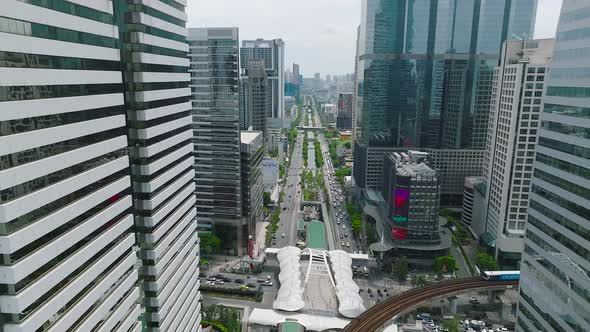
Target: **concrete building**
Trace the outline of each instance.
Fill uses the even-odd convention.
[[[270,193],[274,190],[278,183],[279,177],[279,164],[276,160],[272,159],[266,159],[266,158],[262,160],[263,187],[263,191]]]
[[[231,243],[237,236],[235,230],[241,223],[240,135],[239,120],[239,49],[238,28],[190,28],[188,34],[191,78],[194,158],[197,218],[199,230],[213,229],[224,243]]]
[[[241,130],[252,130],[261,131],[266,137],[266,120],[272,113],[272,87],[267,78],[263,60],[250,60],[244,70],[245,74],[241,77],[240,96],[240,126]]]
[[[242,186],[242,214],[243,220],[238,239],[238,255],[242,255],[247,244],[246,241],[250,236],[255,243],[259,232],[259,226],[263,220],[262,208],[263,206],[263,192],[264,190],[262,172],[262,162],[264,155],[264,143],[262,133],[254,131],[241,131],[241,164]]]
[[[349,93],[343,94],[345,93],[340,93],[338,98],[337,111],[336,128],[339,129],[349,130],[352,129],[353,100],[353,95]]]
[[[383,166],[384,172],[384,187],[381,193],[380,206],[382,210],[380,218],[376,218],[378,233],[381,238],[379,242],[370,245],[370,249],[376,252],[381,252],[381,258],[388,261],[393,257],[402,255],[407,257],[410,262],[417,265],[431,264],[433,259],[446,253],[450,245],[450,233],[446,230],[441,229],[441,220],[439,216],[440,200],[440,183],[437,173],[428,160],[428,154],[420,151],[409,151],[405,152],[394,152],[386,155]]]
[[[240,52],[242,76],[248,76],[247,70],[251,60],[260,60],[263,62],[265,71],[269,82],[270,87],[271,105],[270,112],[266,117],[280,118],[284,117],[284,91],[285,81],[284,77],[285,45],[282,39],[273,39],[271,40],[258,39],[254,40],[243,40]]]
[[[555,49],[546,83],[538,142],[535,151],[536,155],[526,229],[524,250],[521,262],[520,297],[516,330],[520,332],[531,331],[590,331],[590,297],[588,291],[590,287],[590,197],[589,193],[590,183],[590,137],[590,74],[588,70],[590,55],[590,3],[585,0],[564,0],[557,29]]]
[[[4,290],[0,300],[3,331],[136,330],[157,331],[200,330],[200,315],[198,269],[199,252],[195,220],[190,96],[184,7],[181,3],[138,1],[132,6],[123,1],[41,1],[28,2],[9,0],[3,2],[0,20],[0,157],[0,251],[3,255],[0,277]]]
[[[466,226],[471,227],[473,223],[474,208],[476,196],[476,186],[483,183],[483,177],[466,177],[465,179],[463,197],[462,211],[461,216],[461,220]]]
[[[451,165],[457,161],[444,159],[458,157],[468,164],[481,164],[480,155],[469,151],[483,150],[485,146],[493,70],[497,63],[502,42],[533,34],[537,0],[460,2],[426,2],[422,5],[404,6],[394,2],[383,2],[379,0],[364,0],[358,39],[356,87],[355,136],[355,168],[361,168],[355,175],[355,195],[361,199],[372,196],[367,191],[380,191],[382,185],[361,179],[366,172],[377,179],[382,178],[381,157],[372,158],[376,154],[388,151],[388,148],[414,148],[443,150],[436,156],[432,154],[437,170],[454,169]],[[461,206],[464,176],[481,175],[481,169],[473,175],[468,168],[450,183],[455,186],[449,189],[446,182],[441,183],[442,205]],[[448,150],[467,151],[463,154],[446,153]],[[373,165],[357,163],[360,159],[369,162],[376,161]],[[446,175],[440,174],[442,181]]]
[[[518,269],[520,256],[524,248],[524,236],[536,143],[540,126],[539,117],[542,111],[542,100],[545,78],[553,50],[554,40],[549,38],[544,40],[510,41],[503,44],[499,66],[494,71],[492,94],[492,106],[489,119],[487,144],[484,160],[483,184],[486,189],[486,213],[484,222],[487,241],[493,244],[490,248],[495,254],[501,265],[507,269]]]

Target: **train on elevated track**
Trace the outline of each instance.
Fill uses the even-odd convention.
[[[493,281],[502,280],[519,280],[520,278],[520,271],[483,271],[481,274],[482,279],[487,280]]]

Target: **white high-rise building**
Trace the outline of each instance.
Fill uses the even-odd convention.
[[[517,268],[523,248],[524,235],[536,144],[540,125],[539,117],[542,111],[542,100],[545,78],[550,61],[554,43],[553,39],[510,41],[504,43],[501,50],[500,65],[494,69],[492,92],[492,105],[490,112],[486,149],[484,157],[484,183],[486,190],[486,211],[482,227],[491,239],[495,240],[496,255],[502,266]]]
[[[143,328],[152,331],[199,331],[200,313],[198,271],[198,240],[196,233],[189,81],[184,5],[186,1],[159,1],[137,0],[131,5],[125,0],[30,1],[4,0],[0,9],[0,249],[2,254],[0,307],[2,331],[139,331]]]
[[[525,247],[522,258],[516,331],[521,332],[542,331],[551,332],[574,331],[590,331],[590,102],[590,3],[586,0],[564,0],[557,29],[555,49],[549,71],[544,98],[535,163],[526,230]]]
[[[2,259],[0,269],[0,311],[3,317],[0,329],[7,331],[129,330],[142,328],[138,318],[140,314],[137,262],[137,255],[132,248],[136,243],[133,227],[132,201],[126,125],[119,33],[111,1],[84,1],[85,7],[73,2],[28,2],[12,0],[4,0],[0,6],[0,244]]]

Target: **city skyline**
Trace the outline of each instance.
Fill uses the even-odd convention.
[[[315,1],[307,0],[296,2],[275,2],[268,0],[255,0],[240,2],[229,0],[220,0],[206,3],[189,2],[187,7],[188,27],[211,27],[234,26],[240,28],[240,39],[245,40],[260,38],[282,38],[286,45],[286,69],[293,62],[300,63],[303,77],[312,77],[315,72],[321,73],[323,78],[328,74],[345,74],[354,72],[356,29],[360,22],[361,0],[331,0]],[[535,31],[533,38],[550,38],[554,36],[562,0],[539,0]],[[317,57],[317,54],[322,54],[330,56]],[[307,52],[312,48],[314,52]]]

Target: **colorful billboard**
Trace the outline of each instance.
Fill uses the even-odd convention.
[[[407,230],[405,229],[394,227],[392,228],[392,232],[391,234],[394,239],[403,240],[407,238]]]
[[[397,188],[394,192],[394,210],[393,217],[394,221],[401,222],[407,222],[408,218],[409,208],[409,202],[410,194],[409,190],[401,188]]]

